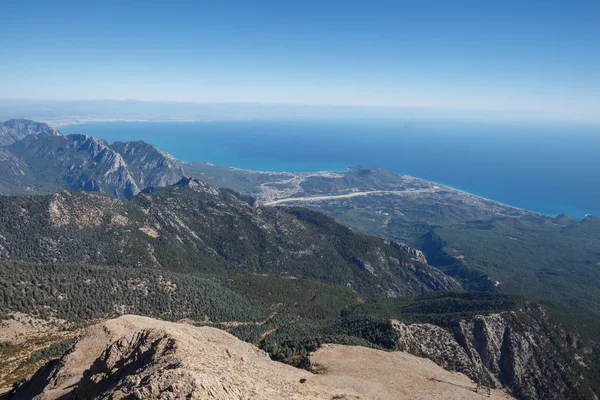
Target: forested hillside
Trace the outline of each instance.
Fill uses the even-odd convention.
[[[0,240],[0,259],[48,263],[84,263],[92,265],[156,268],[179,272],[210,273],[266,273],[292,277],[306,277],[349,286],[365,296],[419,294],[431,290],[449,290],[461,288],[456,282],[407,253],[402,247],[380,239],[355,233],[325,215],[302,209],[254,208],[228,191],[221,191],[191,179],[184,179],[176,185],[159,189],[150,194],[141,194],[128,201],[122,201],[101,194],[81,192],[66,192],[44,196],[0,198],[0,230],[4,233]]]

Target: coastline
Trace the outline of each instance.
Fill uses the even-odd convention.
[[[446,184],[410,175],[400,173],[393,171],[388,171],[398,175],[424,182],[436,186],[458,192],[464,195],[475,197],[501,206],[545,217],[555,218],[559,214],[555,215],[546,214],[539,212],[515,206],[492,199],[470,192],[450,186]],[[359,167],[359,165],[348,166],[345,171],[338,171],[326,170],[311,172],[301,172],[279,171],[257,170],[236,167],[211,163],[207,161],[195,161],[198,162],[204,162],[212,166],[228,168],[232,170],[243,171],[248,173],[269,174],[278,174],[301,175],[306,176],[320,174],[338,174],[346,172],[355,167]],[[586,218],[588,216],[593,216],[593,214],[585,214]],[[578,221],[574,219],[569,215],[572,220]],[[381,168],[376,166],[373,168]]]
[[[461,193],[467,195],[472,196],[506,207],[546,217],[550,217],[554,218],[559,214],[555,215],[547,214],[519,207],[496,200],[488,198],[473,192],[469,192],[465,190],[459,189],[440,182],[436,182],[426,179],[414,176],[400,174],[398,175],[408,176],[415,179],[433,184],[438,186],[447,188]],[[569,218],[573,219],[570,215]],[[398,173],[393,171],[391,172]]]
[[[582,201],[574,202],[577,198],[556,192],[556,188],[549,185],[530,190],[522,186],[526,182],[515,169],[509,166],[506,172],[516,174],[514,185],[506,178],[500,182],[498,187],[493,186],[493,175],[485,182],[481,178],[470,181],[468,173],[463,167],[450,169],[446,172],[437,172],[432,168],[425,167],[422,172],[435,178],[430,179],[419,176],[419,165],[429,157],[445,156],[439,152],[431,152],[423,140],[410,142],[412,154],[418,154],[424,149],[423,158],[411,156],[395,165],[389,149],[377,147],[377,136],[367,146],[367,157],[355,152],[361,142],[352,139],[359,136],[348,136],[350,145],[337,146],[344,133],[344,124],[341,128],[326,126],[333,136],[316,149],[317,156],[302,158],[302,151],[312,152],[310,145],[297,141],[298,136],[308,130],[304,127],[296,130],[293,124],[266,125],[268,136],[262,132],[262,126],[253,123],[248,126],[236,122],[252,120],[248,118],[210,119],[148,118],[85,118],[74,117],[54,122],[55,126],[75,126],[83,124],[138,123],[160,124],[228,122],[236,123],[232,127],[216,125],[181,127],[173,126],[168,128],[173,141],[166,141],[159,135],[163,128],[140,125],[137,129],[132,125],[131,132],[127,126],[114,130],[122,139],[110,138],[110,128],[106,127],[109,136],[103,137],[101,133],[105,128],[101,125],[94,131],[88,133],[110,141],[119,140],[144,140],[155,145],[162,151],[167,151],[183,162],[209,162],[215,165],[259,173],[290,173],[294,174],[328,172],[339,173],[345,171],[353,165],[376,165],[385,170],[443,187],[512,209],[552,218],[567,213],[572,220],[577,221],[584,219],[586,214],[598,214],[595,206],[590,208],[586,197],[582,197]],[[230,133],[239,136],[245,146],[237,146],[220,139]],[[490,189],[488,196],[482,195],[476,188],[466,187],[459,183],[473,184]],[[344,155],[332,156],[332,162],[328,162],[327,151],[335,151],[344,150]],[[457,177],[454,185],[445,183],[444,175]],[[497,169],[504,165],[496,163],[488,173],[503,174]],[[263,143],[275,134],[282,132],[281,136],[272,143]],[[306,140],[311,143],[320,138],[310,133]],[[472,157],[466,161],[485,162],[485,158]],[[182,131],[184,144],[179,143],[176,134]],[[392,150],[400,143],[399,139],[390,142]],[[414,174],[405,174],[397,167],[404,167]],[[348,134],[353,135],[363,134],[364,130],[359,129]],[[292,140],[288,141],[285,136],[289,127]],[[255,147],[260,151],[253,156],[249,151]],[[257,135],[252,140],[246,139],[246,127],[248,135]],[[202,151],[187,151],[201,145]],[[502,199],[497,200],[489,194],[501,195]],[[383,158],[377,158],[377,151],[383,151]],[[585,193],[580,190],[582,196],[588,196],[594,192]],[[260,149],[263,144],[270,150],[264,151]],[[288,151],[286,146],[299,146]],[[454,151],[455,145],[444,151]],[[398,151],[407,151],[402,147],[398,147]],[[512,205],[514,199],[520,206]],[[536,180],[535,175],[527,178]],[[191,136],[197,129],[197,136]],[[74,134],[77,129],[70,129]]]

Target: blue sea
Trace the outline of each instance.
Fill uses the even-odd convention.
[[[555,124],[514,123],[489,121],[361,119],[333,120],[305,120],[259,120],[204,122],[114,122],[81,124],[62,127],[63,133],[85,133],[110,141],[144,140],[184,161],[207,161],[217,165],[227,165],[246,169],[280,171],[316,171],[329,170],[342,171],[353,165],[375,166],[436,182],[504,203],[548,215],[568,214],[578,220],[589,214],[600,216],[600,127],[561,123]]]

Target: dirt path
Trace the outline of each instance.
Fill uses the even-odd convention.
[[[277,330],[277,328],[273,328],[269,330],[268,330],[261,335],[260,336],[258,340],[258,344],[259,343],[263,340],[269,335]]]

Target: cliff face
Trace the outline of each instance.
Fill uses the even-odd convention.
[[[128,170],[127,165],[120,154],[109,148],[106,143],[97,139],[86,135],[53,136],[41,135],[30,135],[8,147],[8,149],[30,167],[36,178],[39,189],[51,191],[57,187],[73,190],[100,191],[121,198],[127,198],[139,193],[140,189]]]
[[[152,187],[162,187],[174,184],[184,176],[184,172],[175,159],[171,156],[158,150],[157,148],[142,141],[137,141],[133,142],[117,142],[110,144],[110,148],[120,154],[124,159],[128,166],[129,170],[138,184],[141,188]]]
[[[314,363],[321,366],[321,373],[315,374],[270,360],[264,352],[218,329],[166,322],[143,317],[128,315],[87,328],[67,354],[43,367],[28,381],[23,383],[6,397],[17,399],[36,398],[41,400],[82,398],[89,399],[208,399],[233,400],[250,399],[263,400],[286,399],[325,400],[337,399],[356,400],[363,399],[386,400],[419,399],[479,399],[481,395],[472,390],[475,386],[465,375],[448,373],[431,362],[405,353],[392,353],[352,346],[326,346],[313,355]],[[495,390],[489,395],[493,399],[505,399],[510,396]]]
[[[392,245],[404,251],[411,256],[412,259],[418,262],[425,263],[427,263],[427,259],[422,251],[415,248],[409,246],[404,243],[396,241],[391,241]]]
[[[14,189],[19,189],[19,187],[15,188],[12,183],[17,183],[18,185],[22,185],[26,188],[32,180],[31,172],[29,171],[29,167],[22,161],[4,147],[0,147],[0,174],[3,178],[0,182],[0,193],[9,192]]]
[[[161,187],[175,183],[183,177],[183,170],[172,157],[161,152],[153,146],[142,142],[115,143],[111,144],[90,136],[79,134],[66,136],[45,124],[24,120],[12,120],[3,124],[0,133],[0,146],[8,146],[0,148],[0,171],[5,172],[0,177],[0,194],[20,194],[30,192],[48,193],[63,190],[99,191],[118,198],[130,198],[146,187]]]
[[[430,324],[405,324],[398,321],[392,321],[396,330],[399,349],[429,358],[444,368],[461,372],[484,385],[497,388],[502,387],[511,391],[515,397],[523,399],[562,399],[593,398],[593,393],[578,380],[586,359],[592,359],[591,349],[582,343],[576,335],[568,332],[552,321],[543,308],[531,305],[529,308],[484,316],[480,315],[468,320],[463,320],[451,329],[446,329]]]

